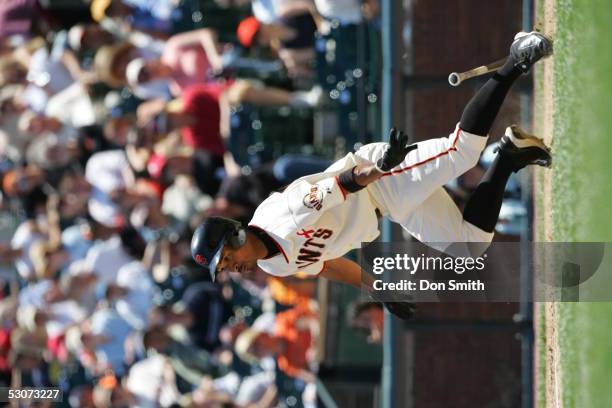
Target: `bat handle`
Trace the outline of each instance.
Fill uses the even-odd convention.
[[[453,72],[449,75],[448,80],[449,84],[454,87],[456,87],[460,85],[463,80],[463,79],[460,73],[454,72]]]

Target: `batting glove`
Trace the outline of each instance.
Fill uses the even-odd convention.
[[[375,291],[369,294],[372,298],[372,299],[383,304],[386,309],[392,314],[402,320],[409,320],[413,319],[417,308],[416,304],[413,301],[413,297],[405,294],[391,293],[383,293]]]
[[[389,142],[384,153],[382,158],[377,161],[376,166],[380,171],[387,172],[401,163],[409,152],[417,148],[417,144],[408,144],[408,136],[403,132],[392,128],[389,132]]]
[[[416,311],[416,304],[409,302],[404,302],[400,301],[398,302],[383,302],[383,304],[388,311],[392,314],[400,319],[405,320],[409,320],[413,319]]]

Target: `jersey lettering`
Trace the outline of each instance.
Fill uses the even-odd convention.
[[[322,243],[318,243],[311,238],[312,239],[307,239],[303,245],[305,247],[313,246],[319,248],[324,248],[325,246],[326,245]]]
[[[320,228],[315,231],[313,230],[306,230],[302,229],[300,232],[296,233],[301,236],[307,237],[299,251],[296,263],[300,269],[319,262],[322,254],[322,251],[326,245],[325,240],[329,239],[333,234],[333,230]],[[320,250],[316,250],[312,249],[313,247]],[[310,236],[312,233],[312,239]]]
[[[295,263],[299,265],[299,268],[303,268],[310,265],[315,263],[319,260],[321,256],[321,252],[309,250],[310,249],[301,248],[299,252],[298,259]]]
[[[333,234],[333,231],[332,231],[328,229],[323,229],[319,228],[314,234],[314,237],[318,238],[327,239]]]

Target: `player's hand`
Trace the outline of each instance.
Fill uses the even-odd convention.
[[[416,304],[409,302],[404,302],[401,301],[397,302],[383,302],[383,304],[388,311],[400,319],[405,320],[409,320],[413,319],[416,311]]]
[[[377,161],[376,166],[380,171],[387,172],[401,163],[409,152],[417,148],[417,144],[408,144],[408,136],[403,131],[399,131],[392,127],[389,132],[389,142],[384,153],[382,158]]]

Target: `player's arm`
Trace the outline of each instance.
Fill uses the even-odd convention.
[[[331,281],[339,282],[351,285],[359,288],[362,284],[362,270],[359,264],[351,260],[342,257],[326,261],[325,260],[325,265],[320,275]],[[364,274],[363,279],[370,279],[369,275]],[[369,284],[369,281],[363,281],[363,283]]]
[[[168,42],[171,42],[173,47],[186,47],[198,44],[204,49],[206,56],[213,69],[218,70],[222,69],[222,59],[220,51],[220,47],[218,41],[218,35],[216,31],[209,28],[204,28],[185,32],[172,36]]]
[[[344,194],[353,193],[359,191],[371,183],[377,180],[393,168],[400,164],[405,158],[410,151],[416,149],[417,145],[408,143],[408,136],[403,132],[392,128],[389,133],[389,142],[383,155],[383,157],[378,160],[376,164],[364,164],[357,166],[342,173],[337,177],[338,182]]]
[[[391,129],[389,136],[389,142],[383,155],[376,163],[364,164],[345,171],[334,177],[325,178],[313,184],[305,180],[299,180],[288,187],[283,193],[287,197],[289,210],[297,227],[313,225],[324,212],[344,202],[348,194],[357,192],[378,179],[391,169],[401,163],[409,152],[417,148],[417,144],[408,144],[408,136],[399,130]]]
[[[338,258],[324,262],[326,263],[320,275],[330,280],[351,285],[359,288],[363,285],[369,288],[373,287],[374,278],[367,273],[365,273],[357,263],[345,258]],[[409,320],[413,318],[416,309],[415,304],[408,301],[404,298],[398,297],[398,300],[386,301],[381,301],[388,311],[403,320]],[[376,300],[380,299],[375,292],[371,292],[371,296]],[[386,294],[387,300],[392,295]]]
[[[377,168],[375,164],[362,164],[347,170],[337,176],[338,183],[340,187],[345,195],[359,191],[371,183],[377,180],[384,175],[384,172]]]

